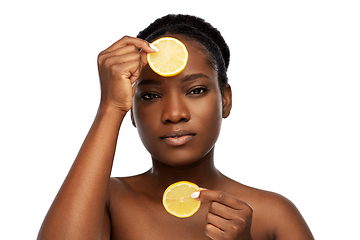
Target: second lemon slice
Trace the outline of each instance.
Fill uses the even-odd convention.
[[[152,70],[158,74],[162,76],[169,77],[174,76],[180,73],[185,69],[188,59],[188,52],[185,46],[182,42],[177,39],[170,37],[163,37],[151,43],[157,47],[159,51],[157,52],[147,54],[147,60]]]
[[[197,191],[200,191],[200,188],[195,184],[190,182],[184,181],[180,181],[169,186],[165,191],[163,195],[163,204],[167,212],[177,217],[182,218],[190,217],[191,216],[198,211],[199,207],[200,209],[201,202],[192,198],[191,199],[191,194]]]

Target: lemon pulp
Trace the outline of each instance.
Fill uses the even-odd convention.
[[[175,216],[180,218],[184,218],[189,217],[196,213],[200,207],[201,202],[192,198],[191,199],[191,194],[197,191],[200,191],[200,188],[195,184],[190,182],[184,181],[180,181],[169,186],[165,191],[163,197],[163,204],[167,212]]]
[[[169,37],[164,37],[159,39],[158,39],[151,44],[155,45],[158,49],[160,51],[156,52],[147,54],[147,60],[151,69],[158,74],[162,76],[169,77],[174,76],[180,73],[185,69],[188,59],[188,54],[187,50],[185,46],[182,42],[175,38]]]

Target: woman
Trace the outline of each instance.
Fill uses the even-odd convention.
[[[260,190],[243,185],[228,178],[219,172],[214,165],[214,147],[220,132],[222,119],[229,116],[232,104],[231,88],[227,82],[226,70],[229,64],[229,50],[220,33],[204,20],[189,15],[168,15],[156,21],[138,35],[138,38],[124,37],[99,54],[98,64],[101,87],[101,98],[99,108],[93,124],[69,172],[44,221],[37,239],[216,239],[313,239],[312,235],[300,213],[290,201],[277,194]],[[123,118],[131,110],[132,120],[144,145],[152,157],[152,168],[143,174],[124,178],[110,178],[118,134]],[[175,37],[185,44],[189,53],[188,65],[181,74],[168,78],[162,77],[153,72],[147,64],[146,54],[157,51],[149,42],[165,36]],[[162,194],[168,185],[184,179],[205,188],[192,196],[203,202],[200,209],[194,216],[184,219],[179,219],[167,213],[162,206]],[[135,161],[132,159],[121,159],[121,155],[127,149],[118,149],[120,161]]]

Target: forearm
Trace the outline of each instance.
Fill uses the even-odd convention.
[[[109,109],[99,111],[87,136],[66,178],[53,203],[45,219],[39,234],[39,239],[78,239],[99,239],[106,201],[107,189],[111,172],[119,129],[125,114],[118,111],[112,111]]]

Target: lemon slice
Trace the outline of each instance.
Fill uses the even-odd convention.
[[[182,42],[177,39],[170,37],[163,37],[151,43],[156,46],[159,51],[157,52],[147,54],[147,60],[152,70],[156,73],[160,75],[165,77],[169,77],[174,76],[180,73],[185,69],[188,59],[188,54],[187,50],[185,46]]]
[[[200,188],[195,184],[190,182],[184,181],[180,181],[169,186],[165,191],[163,195],[163,205],[168,213],[180,218],[184,218],[189,217],[196,213],[200,207],[201,202],[192,198],[191,199],[191,194],[197,191],[200,191]]]

